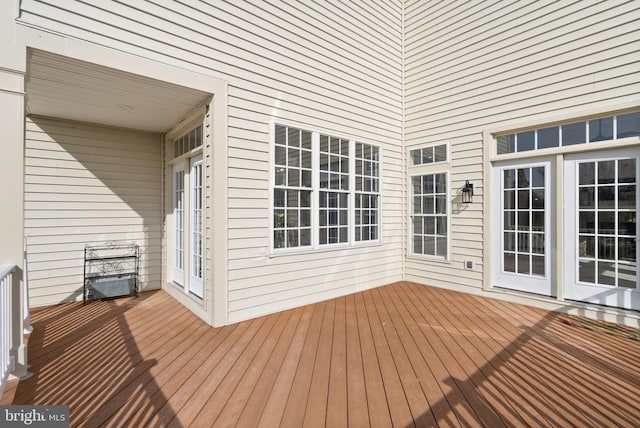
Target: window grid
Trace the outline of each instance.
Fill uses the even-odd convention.
[[[281,248],[302,247],[311,245],[311,191],[288,189],[281,189],[275,188],[274,193],[274,248]]]
[[[184,172],[182,169],[174,171],[174,202],[175,224],[175,256],[174,265],[177,269],[182,270],[184,269],[184,250],[183,246],[184,238]]]
[[[191,200],[192,212],[192,223],[191,228],[192,232],[191,241],[191,255],[192,261],[190,275],[196,278],[203,279],[203,207],[202,168],[202,161],[197,161],[193,166],[191,170],[192,188]]]
[[[410,157],[412,165],[413,166],[442,162],[447,162],[447,143],[442,144],[438,144],[416,149],[410,150]]]
[[[448,253],[448,244],[447,173],[437,173],[417,176],[412,176],[412,229],[411,233],[412,241],[412,253],[417,254],[436,256],[446,258]]]
[[[526,131],[510,134],[497,136],[497,154],[503,154],[515,153],[548,148],[568,146],[640,136],[640,111],[627,114],[603,117],[560,125]]]
[[[177,139],[173,141],[174,155],[174,159],[202,145],[202,137],[203,129],[202,125],[200,125],[190,131]]]
[[[377,147],[362,143],[355,142],[355,241],[372,241],[378,239],[379,199],[379,172],[380,168],[379,151]]]
[[[533,276],[545,276],[545,166],[508,169],[503,170],[503,271]]]
[[[311,247],[311,200],[312,178],[312,137],[311,132],[285,126],[275,125],[275,177],[274,202],[274,233],[273,240],[274,248]]]
[[[322,245],[348,242],[348,198],[349,194],[344,192],[340,192],[320,191],[319,222],[319,243]]]
[[[345,244],[379,239],[379,195],[380,151],[378,147],[352,140],[275,124],[274,128],[273,217],[273,250],[290,248],[315,247],[336,244]]]
[[[319,166],[320,176],[319,209],[319,244],[322,245],[348,242],[349,238],[348,232],[349,196],[349,140],[320,134]]]
[[[579,257],[578,276],[579,281],[586,283],[627,288],[636,288],[636,177],[636,159],[618,159],[612,160],[582,162],[578,164],[578,253]]]

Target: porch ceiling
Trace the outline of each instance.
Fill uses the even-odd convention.
[[[205,92],[127,72],[39,50],[31,50],[30,55],[26,83],[26,106],[27,114],[38,115],[153,132],[165,132],[209,95]]]

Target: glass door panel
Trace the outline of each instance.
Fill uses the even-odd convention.
[[[565,161],[566,174],[565,191],[567,195],[576,195],[568,199],[565,217],[567,247],[565,257],[568,262],[566,278],[566,298],[638,310],[638,304],[637,235],[636,220],[638,209],[638,156],[629,150],[617,150],[571,157]]]
[[[190,242],[189,291],[198,297],[203,297],[203,239],[203,178],[202,157],[198,156],[191,159],[190,180]]]
[[[494,212],[500,213],[494,220],[494,250],[500,253],[494,259],[494,286],[547,295],[551,294],[549,241],[550,237],[550,228],[549,215],[551,203],[550,195],[550,162],[532,164],[521,163],[494,168],[494,181],[497,185],[494,202]]]
[[[174,225],[173,238],[173,267],[172,271],[173,279],[176,283],[184,285],[184,244],[185,240],[184,231],[184,205],[185,201],[184,192],[184,168],[183,164],[174,166],[173,173],[173,221]]]

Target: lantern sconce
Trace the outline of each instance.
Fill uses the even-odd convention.
[[[474,192],[474,188],[473,184],[466,180],[464,187],[462,189],[462,202],[465,203],[472,203],[473,196]]]

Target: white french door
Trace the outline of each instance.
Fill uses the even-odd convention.
[[[190,216],[189,239],[189,281],[188,288],[189,292],[201,298],[203,297],[203,236],[203,168],[202,155],[194,156],[190,161],[190,191],[189,210]]]
[[[203,297],[203,171],[202,155],[196,155],[188,161],[188,170],[186,168],[187,162],[181,162],[173,166],[173,224],[172,277],[173,281],[183,287],[190,293],[200,298]]]
[[[184,209],[185,205],[184,183],[185,177],[184,165],[181,163],[174,166],[173,171],[173,223],[174,227],[173,234],[173,257],[172,280],[181,285],[184,285],[184,245],[185,237],[184,233],[185,225]]]
[[[555,182],[552,168],[553,160],[538,160],[540,161],[515,162],[494,166],[492,180],[494,184],[493,201],[493,212],[499,213],[493,217],[493,247],[496,255],[493,259],[493,285],[500,287],[550,296],[556,292],[552,288],[552,272],[554,253],[551,243],[554,231],[550,217],[554,207],[551,191]]]
[[[639,210],[638,185],[640,150],[633,148],[566,156],[564,164],[565,175],[564,192],[567,197],[564,214],[565,234],[565,259],[567,263],[565,271],[565,298],[630,309],[640,309],[640,295],[637,264],[638,244],[637,214]]]

